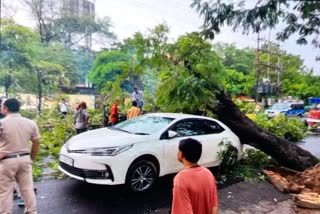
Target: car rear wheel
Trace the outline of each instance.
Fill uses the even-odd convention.
[[[126,184],[132,191],[137,192],[144,192],[148,190],[152,187],[156,180],[158,176],[157,170],[155,166],[152,162],[148,161],[140,161],[136,163],[135,163],[129,168],[126,181]]]

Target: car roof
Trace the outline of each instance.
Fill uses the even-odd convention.
[[[201,116],[188,114],[178,113],[147,113],[149,114],[145,114],[148,115],[162,117],[166,117],[178,119],[196,118],[199,118],[208,119],[215,120],[212,118]]]

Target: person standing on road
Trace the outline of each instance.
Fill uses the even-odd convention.
[[[12,213],[12,208],[13,190],[16,182],[17,182],[25,204],[25,213],[32,214],[37,214],[36,204],[36,200],[32,175],[32,161],[35,161],[39,149],[40,139],[39,129],[35,122],[23,117],[19,114],[20,104],[18,100],[11,97],[4,102],[1,109],[2,113],[6,115],[6,117],[0,121],[1,125],[0,134],[0,214],[7,214]],[[29,141],[32,141],[31,152],[29,146]]]
[[[132,102],[132,107],[128,110],[127,114],[127,118],[128,120],[135,117],[139,116],[141,114],[141,110],[137,107],[137,102],[135,101]]]
[[[143,97],[143,92],[137,89],[139,88],[135,87],[134,86],[134,91],[131,95],[132,99],[132,101],[136,101],[137,103],[137,105],[140,109],[141,111],[144,104]]]
[[[63,98],[59,104],[59,110],[61,114],[61,117],[64,118],[65,118],[68,112],[68,105],[70,105],[66,102],[65,98],[64,100]]]
[[[108,114],[109,116],[108,109],[108,105],[103,105],[103,111],[102,115],[103,119],[103,125],[102,123],[103,127],[107,127],[109,122]]]
[[[202,152],[202,144],[196,140],[190,138],[180,141],[179,146],[179,150],[177,156],[178,161],[184,165],[184,169],[176,175],[174,179],[173,196],[173,202],[171,210],[172,214],[218,214],[218,207],[217,190],[216,186],[215,179],[211,172],[207,169],[198,165],[197,161],[198,162],[201,156]]]
[[[87,131],[88,127],[87,128],[89,117],[87,110],[87,106],[86,102],[81,102],[76,109],[76,111],[74,117],[75,128],[78,135],[79,134]]]
[[[111,108],[109,120],[111,124],[112,125],[116,125],[118,122],[119,117],[118,106],[118,100],[115,100],[114,103]]]

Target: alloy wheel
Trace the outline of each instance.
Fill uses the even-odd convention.
[[[155,174],[154,170],[151,166],[147,165],[141,165],[136,168],[135,168],[133,172],[130,180],[132,189],[135,191],[140,192],[142,192],[150,188],[154,182],[155,180]]]

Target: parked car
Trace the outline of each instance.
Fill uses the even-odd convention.
[[[278,103],[274,104],[271,108],[265,111],[265,114],[270,118],[277,116],[279,114],[283,114],[287,116],[297,116],[301,117],[306,113],[304,104],[298,103],[288,103],[284,102],[286,103]]]
[[[221,161],[218,153],[223,151],[226,148],[233,148],[235,152],[235,159],[239,159],[241,154],[242,148],[238,137],[225,125],[219,121],[211,118],[199,116],[183,114],[165,113],[154,113],[140,116],[123,122],[112,127],[97,129],[74,136],[61,148],[59,169],[70,177],[93,184],[111,185],[126,184],[132,190],[138,192],[142,192],[151,188],[158,177],[177,172],[183,169],[182,164],[177,161],[177,157],[178,147],[180,140],[191,137],[201,142],[203,146],[203,152],[199,162],[202,166],[211,167],[219,165]],[[224,142],[229,146],[223,146],[220,142]]]

